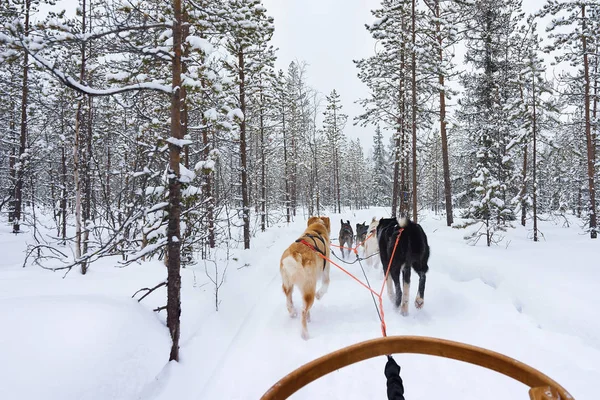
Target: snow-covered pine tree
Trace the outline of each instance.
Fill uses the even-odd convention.
[[[504,105],[511,102],[518,92],[516,85],[510,83],[514,72],[512,60],[514,47],[512,36],[522,17],[519,0],[486,0],[469,4],[465,12],[469,14],[466,41],[467,46],[466,61],[472,66],[473,70],[464,74],[462,81],[465,91],[460,103],[459,117],[463,124],[463,128],[472,145],[471,154],[476,160],[476,167],[471,178],[472,184],[471,201],[467,216],[475,222],[481,223],[480,228],[465,237],[469,240],[478,241],[481,236],[485,236],[487,246],[502,239],[497,232],[504,231],[514,217],[513,210],[509,207],[510,191],[509,181],[516,176],[512,152],[509,146],[515,133],[511,129]]]
[[[526,25],[523,26],[518,35],[515,47],[515,57],[513,63],[521,71],[516,75],[519,88],[519,99],[514,99],[514,103],[508,105],[512,123],[515,131],[520,132],[507,147],[510,151],[513,147],[519,152],[522,159],[521,188],[512,203],[516,205],[515,213],[521,210],[521,223],[524,227],[526,223],[527,210],[531,207],[533,224],[533,240],[538,242],[538,169],[538,163],[537,158],[540,147],[540,139],[544,139],[544,143],[549,143],[542,132],[550,132],[557,122],[557,109],[552,96],[553,92],[552,83],[545,79],[546,68],[540,56],[540,39],[537,33],[537,25],[533,17],[529,17]],[[531,160],[528,160],[529,152],[531,146]],[[527,191],[531,185],[531,194]]]
[[[567,75],[563,77],[578,83],[579,90],[571,98],[571,103],[582,110],[580,123],[582,128],[582,135],[585,136],[587,160],[586,164],[587,174],[587,217],[589,221],[589,228],[590,238],[594,239],[598,237],[596,187],[596,154],[597,138],[593,135],[597,128],[597,120],[592,120],[592,115],[597,112],[597,108],[592,109],[593,105],[598,106],[598,70],[593,67],[598,65],[598,58],[597,47],[600,40],[600,24],[597,19],[600,12],[600,4],[595,0],[573,1],[563,1],[549,0],[538,15],[542,17],[549,15],[555,16],[546,30],[550,32],[549,36],[554,42],[547,48],[547,52],[553,52],[557,63],[566,62],[579,69],[574,75]]]
[[[344,130],[348,116],[342,112],[342,108],[340,96],[335,89],[326,97],[327,101],[326,110],[324,113],[323,130],[332,151],[331,155],[332,159],[333,187],[335,194],[335,204],[337,207],[337,212],[341,214],[341,190],[342,184],[340,180],[342,165],[341,166],[342,158],[340,151],[345,139]]]
[[[239,127],[239,144],[242,208],[243,232],[244,249],[250,248],[250,182],[248,182],[248,163],[246,114],[247,110],[247,84],[250,76],[258,71],[262,63],[272,63],[272,57],[265,57],[265,48],[264,43],[269,41],[273,33],[273,19],[267,16],[266,11],[260,0],[229,0],[224,3],[226,20],[223,26],[227,41],[225,47],[234,60],[225,64],[237,83],[237,90],[234,96],[236,109],[232,111],[236,116]]]
[[[454,57],[454,47],[459,38],[458,29],[461,18],[459,10],[454,2],[445,2],[438,0],[426,0],[428,29],[423,29],[427,32],[426,36],[434,39],[426,42],[432,44],[434,57],[422,57],[426,69],[437,75],[437,85],[433,84],[438,93],[439,101],[439,120],[440,132],[445,204],[447,225],[451,226],[453,222],[452,191],[449,157],[447,129],[447,107],[446,102],[454,91],[446,85],[449,79],[455,73],[452,61]]]
[[[398,210],[398,203],[400,199],[400,213],[404,213],[402,197],[400,193],[405,191],[408,172],[405,167],[408,154],[408,141],[410,101],[408,97],[410,84],[409,79],[410,52],[406,45],[412,40],[409,35],[410,11],[410,3],[406,1],[388,0],[382,0],[381,8],[371,11],[376,21],[366,27],[373,37],[381,45],[376,54],[368,58],[355,61],[358,71],[358,77],[369,89],[371,96],[357,101],[366,110],[363,114],[357,117],[355,121],[362,126],[383,124],[393,132],[394,147],[392,152],[393,162],[393,177],[391,201],[391,215],[396,217]]]
[[[391,182],[391,171],[387,160],[388,156],[383,141],[383,135],[379,126],[377,125],[373,139],[373,152],[372,156],[373,178],[370,185],[370,190],[372,194],[371,204],[378,206],[390,206]]]

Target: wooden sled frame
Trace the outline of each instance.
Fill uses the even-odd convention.
[[[389,354],[402,353],[407,353],[431,355],[458,360],[490,369],[512,378],[530,387],[529,394],[531,400],[565,400],[574,398],[562,386],[541,372],[521,362],[499,353],[478,347],[452,341],[428,337],[412,336],[392,336],[362,342],[339,350],[307,363],[284,377],[274,385],[262,396],[261,400],[277,400],[286,399],[298,390],[313,381],[323,376],[346,366],[368,359]],[[383,377],[381,383],[385,384]]]

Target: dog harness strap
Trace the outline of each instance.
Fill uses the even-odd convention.
[[[326,254],[317,247],[315,239],[319,239],[323,244],[324,248],[325,246],[325,242],[323,238],[319,235],[315,236],[311,234],[305,234],[304,236],[305,236],[309,238],[313,240],[314,246],[310,246],[316,251],[325,257],[326,257]],[[301,238],[296,240],[296,242],[301,242],[305,244],[309,244]],[[325,269],[326,264],[326,260],[324,257],[323,262],[323,269]]]

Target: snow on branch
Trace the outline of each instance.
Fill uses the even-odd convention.
[[[35,61],[49,72],[63,84],[68,87],[80,93],[93,97],[110,96],[127,92],[145,90],[149,90],[161,92],[166,94],[170,94],[174,91],[172,87],[156,81],[152,82],[144,82],[120,87],[116,87],[105,89],[96,89],[81,83],[76,79],[60,70],[56,68],[52,62],[43,57],[35,51],[40,49],[39,44],[34,43],[31,47],[25,44],[22,38],[17,39],[13,39],[4,34],[0,34],[0,43],[8,43],[21,48],[29,54]]]

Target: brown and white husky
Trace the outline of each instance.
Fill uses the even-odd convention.
[[[306,340],[309,336],[306,323],[310,320],[310,310],[315,298],[320,299],[326,293],[330,280],[329,276],[330,270],[329,262],[322,257],[330,259],[330,218],[321,216],[317,217],[313,216],[308,219],[307,227],[302,236],[288,247],[282,255],[280,262],[280,271],[282,278],[282,287],[287,299],[287,309],[292,318],[297,317],[297,312],[292,301],[292,293],[295,285],[301,291],[303,300],[302,319],[302,338]],[[317,280],[322,280],[320,288],[316,291]]]

